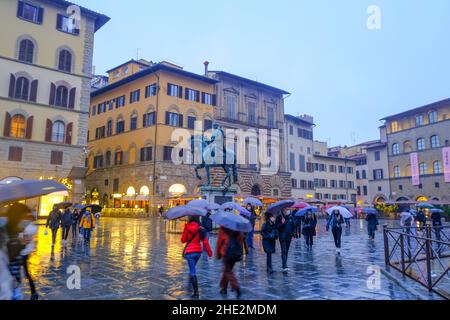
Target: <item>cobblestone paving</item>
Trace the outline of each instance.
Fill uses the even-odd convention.
[[[42,299],[189,299],[190,289],[187,280],[187,266],[181,255],[183,246],[180,242],[180,235],[166,232],[164,222],[158,218],[147,220],[108,218],[102,218],[100,226],[93,235],[90,252],[86,250],[78,238],[74,242],[70,237],[68,247],[62,248],[59,239],[52,253],[50,242],[51,236],[44,236],[44,227],[40,226],[36,253],[30,258],[31,271]],[[435,295],[431,295],[409,279],[403,279],[401,285],[381,272],[381,287],[377,289],[369,289],[367,285],[369,267],[374,265],[384,270],[383,240],[381,230],[377,232],[375,243],[367,239],[365,222],[353,219],[351,227],[343,233],[343,249],[340,257],[336,255],[331,234],[325,231],[325,221],[320,219],[319,230],[312,253],[306,250],[303,239],[296,240],[292,244],[288,263],[291,271],[287,274],[280,273],[281,263],[279,245],[274,259],[274,266],[277,272],[271,275],[266,274],[265,257],[261,247],[259,234],[255,236],[255,249],[235,267],[243,290],[242,299],[266,299],[270,300],[291,299],[417,299],[416,291],[428,299],[440,299]],[[221,262],[214,259],[207,259],[205,254],[198,263],[198,273],[201,299],[224,299],[219,293],[218,285],[222,267]],[[68,290],[67,285],[67,268],[71,265],[77,265],[81,270],[81,290]],[[211,245],[215,248],[215,236],[211,235]],[[234,295],[229,292],[228,299],[233,299]],[[24,285],[25,298],[29,295]]]

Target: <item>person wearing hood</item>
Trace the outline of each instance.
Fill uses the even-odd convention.
[[[434,211],[431,213],[430,220],[431,218],[432,225],[435,231],[436,236],[436,240],[441,240],[441,236],[442,222],[442,217],[440,212],[438,211]]]
[[[91,212],[90,208],[87,208],[81,219],[80,223],[80,227],[84,228],[83,229],[83,236],[86,245],[89,245],[90,243],[91,236],[92,232],[95,228],[95,218],[93,214]]]
[[[367,214],[365,219],[367,222],[367,226],[369,238],[372,240],[375,240],[375,232],[377,231],[377,227],[379,224],[378,219],[376,214]]]
[[[63,214],[62,215],[62,242],[63,246],[65,246],[67,242],[68,234],[69,236],[70,229],[73,223],[73,216],[69,208],[66,208]]]
[[[62,222],[62,215],[57,205],[54,205],[52,210],[49,215],[46,222],[46,228],[50,228],[52,233],[52,248],[54,247],[58,230]]]
[[[247,247],[250,249],[254,249],[254,233],[255,225],[257,217],[254,207],[250,204],[247,204],[246,208],[250,213],[250,217],[247,218],[250,222],[252,228],[251,229],[248,233],[246,239]]]
[[[276,241],[278,237],[278,232],[275,223],[275,218],[272,213],[268,212],[265,215],[265,221],[262,226],[261,229],[262,244],[264,252],[266,253],[266,260],[267,271],[270,275],[273,273],[272,260],[272,256],[276,251]]]
[[[200,258],[204,249],[205,249],[209,257],[212,257],[212,251],[207,237],[205,228],[200,224],[200,218],[192,216],[188,218],[188,223],[185,224],[182,235],[181,242],[186,245],[183,251],[183,256],[186,260],[189,268],[189,277],[193,290],[192,298],[199,298],[199,292],[197,275],[196,270],[196,265]]]
[[[316,234],[316,231],[317,219],[315,215],[312,210],[308,209],[307,211],[302,218],[302,234],[303,234],[305,238],[306,244],[308,250],[312,249],[313,243],[313,238]]]
[[[340,255],[341,244],[342,228],[342,224],[344,224],[344,220],[342,215],[339,210],[335,209],[333,212],[330,216],[327,222],[326,229],[328,232],[330,227],[332,232],[336,248],[336,253]]]
[[[72,240],[75,241],[76,241],[79,234],[79,227],[78,227],[80,220],[80,214],[78,210],[76,209],[75,208],[72,214]]]
[[[289,250],[292,239],[296,237],[296,227],[295,222],[291,214],[291,211],[283,209],[276,219],[276,227],[278,231],[280,245],[281,249],[282,267],[284,273],[287,273],[289,270],[287,264]]]

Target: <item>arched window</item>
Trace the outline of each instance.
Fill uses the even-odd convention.
[[[403,144],[403,149],[405,153],[412,152],[413,150],[411,143],[408,139],[407,142],[406,140]]]
[[[427,167],[426,163],[420,163],[419,166],[419,171],[421,175],[426,175],[427,173]]]
[[[431,144],[431,148],[438,148],[440,147],[440,143],[439,136],[435,135],[431,136],[430,140]]]
[[[107,124],[107,128],[106,132],[107,130],[106,134],[108,137],[112,135],[112,120],[108,120]]]
[[[26,120],[24,116],[23,115],[17,114],[18,115],[14,115],[11,119],[10,135],[11,137],[20,138],[25,138],[26,128]]]
[[[417,140],[417,150],[424,150],[425,148],[425,140],[424,138],[420,138],[418,139]]]
[[[442,169],[441,162],[439,161],[435,161],[433,164],[433,170],[434,174],[440,174],[442,173]]]
[[[137,127],[138,116],[135,112],[132,116],[131,114],[130,121],[130,130],[134,130],[138,128]]]
[[[106,167],[110,167],[111,165],[111,151],[108,150],[106,153],[105,158],[105,163]]]
[[[30,84],[28,79],[24,77],[19,77],[16,81],[14,98],[15,97],[17,99],[28,100],[29,94]]]
[[[65,126],[64,122],[60,121],[56,121],[53,123],[52,132],[52,142],[60,143],[64,143],[65,130]]]
[[[72,66],[72,55],[69,51],[64,49],[60,51],[58,59],[58,69],[62,71],[69,72],[71,72]]]
[[[56,106],[65,107],[67,108],[68,106],[68,91],[67,87],[61,85],[57,87],[56,91],[55,100],[55,104]]]
[[[398,166],[394,166],[394,178],[399,178],[401,175],[400,167]]]
[[[392,153],[393,155],[397,155],[400,154],[400,148],[398,143],[394,143],[392,146]]]
[[[436,123],[438,120],[438,115],[437,111],[431,111],[429,114],[429,121],[430,125],[432,123]]]
[[[18,60],[30,63],[33,63],[34,51],[34,44],[31,40],[27,39],[25,39],[20,41],[19,48]]]

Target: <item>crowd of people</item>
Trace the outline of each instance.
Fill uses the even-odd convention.
[[[17,202],[7,207],[4,220],[0,220],[0,300],[19,300],[22,298],[21,287],[23,281],[22,274],[28,281],[31,294],[30,300],[38,300],[39,298],[33,279],[29,271],[28,258],[35,250],[35,237],[38,231],[38,227],[35,223],[37,217],[36,213],[27,206],[21,203]],[[94,215],[88,207],[80,212],[76,209],[72,210],[68,207],[64,208],[63,212],[58,205],[54,205],[52,210],[47,217],[44,234],[48,234],[48,229],[50,229],[52,240],[52,253],[56,242],[59,229],[61,229],[61,243],[63,247],[67,245],[70,232],[72,228],[72,241],[75,244],[79,238],[83,238],[86,246],[90,245],[91,234],[95,227],[99,217]]]

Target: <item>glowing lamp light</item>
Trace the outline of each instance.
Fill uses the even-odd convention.
[[[130,186],[127,190],[126,195],[130,196],[134,196],[136,193],[135,189],[133,188],[135,187]]]

